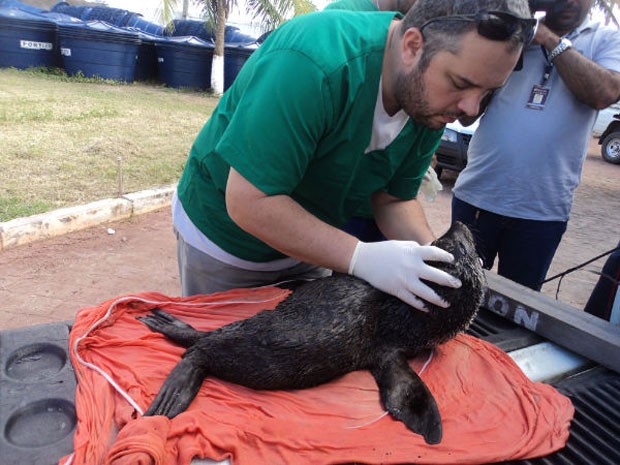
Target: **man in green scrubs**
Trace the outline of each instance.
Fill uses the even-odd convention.
[[[404,16],[415,2],[415,0],[337,0],[327,4],[323,10],[339,9],[337,10],[363,11],[393,11],[402,13]]]
[[[251,56],[196,139],[173,201],[173,223],[177,232],[179,264],[184,295],[269,284],[288,279],[303,279],[327,275],[331,270],[352,274],[422,310],[427,302],[448,306],[422,279],[453,287],[461,286],[455,278],[425,263],[429,261],[452,261],[452,255],[428,244],[435,238],[415,197],[446,123],[478,112],[480,102],[488,93],[502,85],[517,62],[524,43],[531,38],[533,27],[526,0],[419,0],[404,18],[389,12],[365,13],[330,11],[301,16],[284,24]],[[339,229],[356,212],[370,204],[373,216],[388,241],[367,244]]]

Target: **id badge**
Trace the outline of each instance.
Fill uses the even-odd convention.
[[[526,106],[531,109],[538,110],[544,110],[547,98],[548,98],[550,90],[549,88],[538,85],[534,85],[532,89],[531,93]]]

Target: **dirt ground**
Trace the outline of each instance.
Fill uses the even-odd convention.
[[[174,236],[172,232],[169,208],[152,213],[0,252],[0,330],[53,322],[72,320],[78,309],[126,294],[148,291],[156,291],[172,296],[179,295],[179,287]],[[611,165],[602,160],[599,147],[593,138],[584,170],[583,179],[577,192],[571,221],[549,272],[550,276],[580,264],[614,247],[619,240],[620,186],[620,165]],[[563,279],[557,299],[578,308],[583,308],[593,288],[605,259],[601,259],[570,275]],[[444,189],[433,203],[424,202],[429,222],[438,235],[449,227],[451,191],[455,178],[454,173],[445,170],[442,179]],[[543,293],[555,298],[557,284],[557,280],[543,286]]]

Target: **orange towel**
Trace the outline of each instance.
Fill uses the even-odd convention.
[[[78,422],[72,455],[61,459],[60,465],[136,465],[188,465],[193,457],[221,460],[229,458],[234,465],[276,465],[329,464],[359,462],[371,464],[481,464],[546,455],[564,446],[574,410],[570,400],[548,385],[531,382],[505,353],[488,343],[466,335],[461,335],[436,349],[422,376],[436,398],[443,420],[444,433],[442,444],[430,446],[400,423],[383,414],[375,381],[367,371],[356,371],[319,387],[295,391],[257,391],[208,377],[190,408],[172,420],[162,417],[142,417],[139,412],[146,409],[184,351],[134,318],[157,306],[202,330],[210,330],[265,309],[273,309],[290,292],[276,288],[235,290],[206,296],[175,298],[153,293],[121,297],[78,312],[70,337],[71,357],[78,380],[76,403]],[[425,360],[412,360],[412,367],[418,371]]]

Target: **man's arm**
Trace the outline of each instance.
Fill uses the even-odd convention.
[[[421,244],[430,244],[435,238],[428,223],[422,207],[417,199],[413,199],[404,201],[393,196],[385,192],[376,192],[372,198],[373,211],[377,224],[385,236],[390,239],[403,240],[413,240]]]
[[[267,244],[285,254],[303,261],[353,275],[366,281],[373,286],[397,297],[417,309],[424,310],[427,302],[444,307],[449,306],[424,281],[432,281],[444,286],[461,287],[460,281],[445,272],[426,264],[426,261],[438,261],[451,262],[454,258],[449,252],[433,246],[420,246],[417,242],[391,240],[373,243],[365,243],[348,234],[321,221],[304,209],[288,195],[267,195],[255,187],[231,167],[226,188],[226,205],[229,215],[238,226]],[[432,240],[430,231],[420,238]]]
[[[559,55],[553,62],[564,82],[578,100],[595,109],[603,109],[620,99],[620,73],[605,68],[586,57],[572,47]],[[535,37],[535,42],[545,47],[548,51],[552,51],[560,42],[560,37],[543,24],[540,24]]]
[[[226,190],[226,206],[231,219],[244,230],[284,254],[302,261],[325,267],[338,272],[346,273],[357,243],[356,238],[323,222],[308,212],[290,197],[286,195],[267,195],[250,183],[231,167]]]

